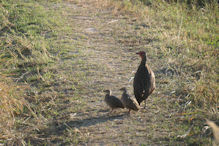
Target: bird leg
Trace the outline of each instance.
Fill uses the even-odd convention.
[[[109,113],[110,114],[112,114],[114,110],[113,107]]]
[[[144,109],[146,109],[146,99],[145,102]]]
[[[144,110],[146,107],[146,101],[149,95],[148,92],[144,92],[143,94],[143,98],[145,101]]]
[[[113,113],[113,109],[111,109],[111,112],[110,110],[109,114]]]
[[[128,114],[129,116],[131,112],[131,109],[129,109]]]

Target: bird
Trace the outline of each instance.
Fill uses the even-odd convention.
[[[123,91],[122,95],[121,100],[125,108],[129,109],[128,115],[129,113],[130,115],[131,110],[137,111],[141,108],[140,107],[136,99],[131,97],[127,92],[127,89],[124,87],[119,90]]]
[[[135,54],[138,54],[141,58],[141,62],[135,74],[133,84],[134,93],[135,97],[139,104],[140,105],[142,101],[144,101],[145,99],[145,104],[144,108],[146,107],[146,99],[147,99],[149,95],[151,95],[153,91],[154,91],[156,87],[155,82],[155,77],[154,73],[147,63],[147,59],[146,54],[144,51],[140,51]]]
[[[111,90],[103,90],[105,91],[102,91],[106,93],[104,101],[105,101],[107,105],[111,108],[111,112],[109,113],[112,113],[114,109],[119,108],[124,108],[124,106],[120,99],[115,96],[111,95]]]
[[[207,119],[206,118],[206,123],[213,129],[213,133],[215,140],[215,145],[217,145],[218,144],[219,146],[219,128],[214,122]]]

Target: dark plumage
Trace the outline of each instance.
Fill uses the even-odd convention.
[[[150,94],[154,91],[155,87],[155,76],[153,72],[150,67],[146,64],[147,59],[146,57],[146,53],[143,51],[139,51],[141,52],[135,53],[137,54],[142,58],[141,62],[135,75],[133,85],[134,89],[134,93],[135,97],[140,105],[143,100],[145,100],[145,107],[146,105],[146,100]]]
[[[106,99],[104,99],[107,105],[112,109],[111,112],[115,109],[118,108],[124,108],[124,107],[120,99],[116,97],[111,95],[111,91],[109,90],[104,90],[105,94],[106,92],[105,98]]]
[[[141,108],[140,107],[138,103],[135,98],[131,98],[129,94],[127,92],[126,88],[124,87],[119,90],[123,91],[122,97],[121,100],[125,108],[129,109],[129,115],[130,113],[131,110],[137,111]]]

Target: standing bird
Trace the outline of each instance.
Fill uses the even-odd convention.
[[[131,98],[129,94],[127,92],[126,88],[124,87],[119,90],[123,91],[122,97],[121,100],[125,108],[129,109],[129,113],[128,111],[129,115],[131,110],[137,111],[141,108],[140,107],[138,103],[135,98]]]
[[[141,58],[142,59],[137,71],[135,74],[133,85],[135,98],[136,98],[139,104],[140,105],[143,100],[145,100],[145,104],[144,109],[146,106],[146,100],[150,94],[154,91],[155,87],[155,77],[154,73],[148,65],[149,64],[146,64],[147,59],[146,54],[144,51],[141,51],[135,54],[138,54]]]
[[[111,95],[111,91],[109,90],[104,90],[105,94],[106,92],[105,98],[106,99],[104,99],[107,105],[111,108],[111,112],[110,113],[115,109],[118,108],[124,108],[124,107],[120,99],[116,97]]]

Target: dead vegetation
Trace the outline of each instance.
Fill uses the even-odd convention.
[[[26,88],[25,86],[21,86],[15,85],[11,79],[1,74],[0,87],[0,96],[1,100],[0,101],[0,124],[0,139],[5,139],[3,140],[14,138],[16,137],[16,132],[12,132],[16,129],[14,128],[16,121],[16,117],[23,112],[24,106],[27,104],[24,99],[24,89]]]

